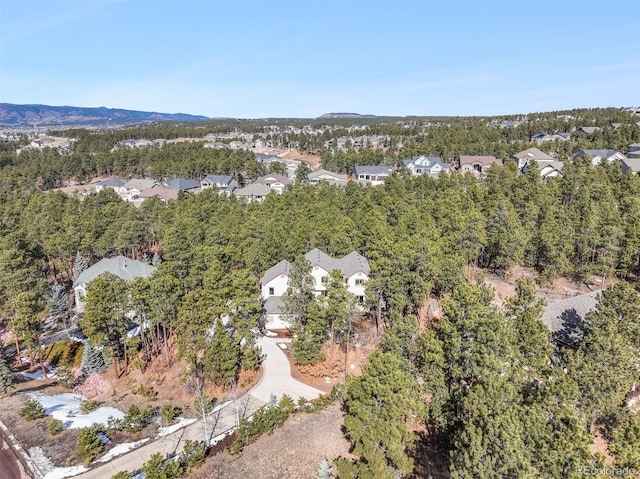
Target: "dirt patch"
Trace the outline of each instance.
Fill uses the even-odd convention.
[[[360,321],[354,324],[354,335],[347,352],[342,346],[328,342],[322,347],[326,359],[314,365],[296,365],[293,359],[293,351],[289,343],[283,351],[289,360],[292,377],[299,381],[314,387],[328,394],[335,385],[343,383],[346,375],[360,375],[368,357],[379,344],[381,336],[376,333],[375,325],[370,321]]]
[[[349,452],[350,445],[342,433],[343,414],[338,404],[333,404],[326,409],[317,413],[298,413],[289,418],[283,427],[277,430],[271,435],[262,436],[253,444],[246,447],[240,456],[232,456],[225,452],[220,453],[208,459],[202,467],[187,476],[192,479],[208,479],[212,478],[237,479],[257,478],[266,479],[306,479],[316,477],[320,461],[325,457],[331,462],[340,455],[350,457]]]
[[[604,285],[614,282],[616,280],[609,279],[605,280],[600,277],[594,276],[583,282],[578,282],[571,279],[563,277],[554,279],[553,284],[542,286],[537,285],[537,294],[542,297],[552,300],[564,299],[578,295],[587,293],[592,290],[599,289]],[[522,277],[527,278],[535,282],[537,278],[537,274],[529,269],[520,266],[510,268],[501,276],[486,271],[482,271],[484,283],[495,290],[495,300],[498,304],[502,305],[511,297],[515,295],[517,280]]]

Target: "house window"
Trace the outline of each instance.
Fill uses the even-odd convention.
[[[359,286],[363,285],[363,284],[365,280],[363,279],[356,279],[355,282],[355,286]]]
[[[314,270],[318,271],[317,270],[319,269],[318,266],[314,266]]]
[[[321,283],[323,284],[327,284],[328,282],[328,276],[322,276],[321,279]]]
[[[359,304],[363,304],[365,299],[366,298],[362,295],[358,296],[357,295],[357,299]]]
[[[272,296],[275,294],[274,291],[274,287],[269,287],[269,295]]]
[[[422,169],[417,169],[416,172],[417,174],[421,174],[422,173]]]

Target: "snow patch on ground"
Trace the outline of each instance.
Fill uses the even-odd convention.
[[[288,349],[287,345],[283,343],[277,343],[278,346],[283,350],[284,350]]]
[[[41,448],[36,446],[37,447],[31,447],[28,452],[29,456],[37,468],[42,474],[46,474],[51,471],[56,467],[47,456]]]
[[[56,395],[46,395],[39,393],[29,393],[29,396],[41,403],[45,409],[45,413],[63,422],[63,429],[76,429],[88,427],[95,423],[101,424],[106,426],[110,417],[117,419],[123,419],[125,414],[121,411],[112,407],[101,407],[87,414],[81,414],[80,409],[80,404],[85,398],[84,396],[72,393],[67,393]]]
[[[33,380],[38,380],[43,379],[43,376],[41,368],[31,372],[26,372],[24,371],[20,373],[22,376],[28,379]],[[49,367],[46,367],[47,372],[46,377],[48,379],[56,378],[57,377],[55,373],[51,372]]]
[[[128,452],[131,450],[136,448],[143,444],[149,440],[149,437],[135,442],[119,444],[113,448],[104,456],[100,458],[95,461],[97,463],[101,463],[109,461],[115,457]]]
[[[231,435],[235,432],[236,428],[231,428],[231,429],[223,433],[212,438],[210,442],[210,446],[214,446],[217,444],[226,437]]]
[[[159,430],[158,437],[163,437],[172,433],[186,426],[196,422],[196,419],[179,418],[179,422],[173,425],[166,427],[160,427]]]
[[[55,468],[44,476],[44,479],[61,479],[77,475],[87,471],[88,470],[85,466],[81,465],[80,466],[64,467],[57,467]]]
[[[211,415],[212,414],[222,409],[231,403],[232,403],[232,400],[229,400],[215,406],[211,411]]]

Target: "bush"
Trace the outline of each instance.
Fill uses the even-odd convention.
[[[34,399],[28,399],[20,411],[19,415],[27,420],[33,420],[41,418],[45,416],[45,410],[41,403]]]
[[[180,408],[168,404],[164,404],[166,405],[161,406],[159,412],[160,417],[163,425],[170,425],[175,423],[177,417],[181,412]]]
[[[183,469],[180,463],[164,459],[163,455],[160,453],[156,453],[143,465],[141,469],[145,476],[145,479],[175,479],[181,477],[183,473]]]
[[[111,479],[131,479],[132,475],[133,474],[128,471],[120,471],[112,476]]]
[[[245,446],[255,442],[262,434],[266,433],[270,434],[277,428],[282,426],[288,417],[295,409],[295,405],[290,396],[284,394],[278,403],[269,407],[263,406],[257,409],[253,416],[251,421],[247,419],[241,419],[236,434],[236,439],[232,444],[229,451],[232,454],[239,454]]]
[[[132,434],[137,434],[153,420],[155,413],[154,409],[150,406],[143,410],[141,410],[137,405],[131,405],[128,410],[123,419],[123,428],[128,432]]]
[[[47,431],[50,435],[54,436],[62,432],[63,428],[63,423],[61,420],[55,419],[51,419],[48,424],[47,427]]]
[[[81,401],[80,406],[80,410],[82,414],[87,414],[99,408],[100,404],[100,402],[96,400],[90,400],[89,399]]]
[[[183,451],[180,455],[181,461],[187,471],[198,468],[204,463],[208,447],[202,442],[187,440],[184,445]]]
[[[83,460],[87,466],[103,452],[104,448],[100,436],[101,431],[100,428],[95,426],[83,429],[80,434],[77,441],[77,448],[76,453],[77,457]]]
[[[131,391],[135,394],[141,395],[149,401],[151,401],[155,400],[157,396],[157,392],[154,391],[153,388],[147,387],[141,384],[138,388],[132,390],[134,391]]]

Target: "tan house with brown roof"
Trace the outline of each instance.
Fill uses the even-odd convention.
[[[477,176],[484,175],[492,165],[502,166],[502,162],[494,156],[480,156],[460,155],[460,165],[459,172],[462,174],[469,172]]]

